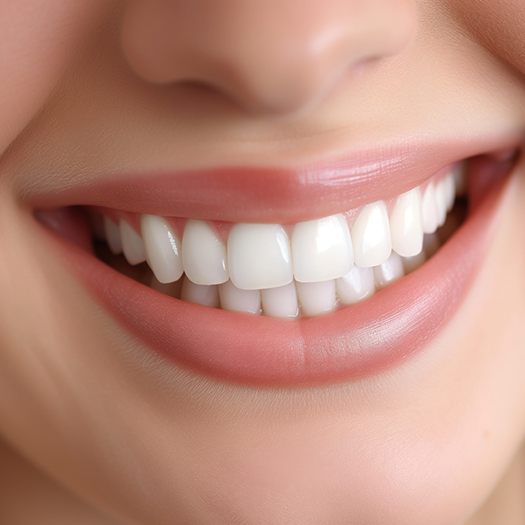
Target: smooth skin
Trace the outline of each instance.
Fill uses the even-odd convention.
[[[23,199],[32,187],[51,192],[75,181],[108,178],[110,171],[240,164],[296,162],[405,137],[438,137],[525,130],[525,6],[522,0],[263,0],[142,0],[115,2],[104,0],[0,0],[0,242],[0,437],[0,522],[11,524],[203,524],[508,525],[525,523],[525,420],[523,368],[525,364],[525,171],[522,165],[507,190],[491,238],[491,246],[475,284],[455,318],[424,353],[387,373],[342,385],[298,390],[255,389],[221,383],[169,366],[134,339],[101,310],[51,248]]]

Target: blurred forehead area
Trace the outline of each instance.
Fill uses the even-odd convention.
[[[446,5],[456,15],[458,20],[472,35],[474,39],[478,41],[492,53],[509,63],[513,67],[525,74],[525,0],[446,0]]]

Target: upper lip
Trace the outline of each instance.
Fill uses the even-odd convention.
[[[397,142],[380,148],[357,151],[332,159],[288,167],[262,167],[244,166],[216,167],[207,169],[114,174],[99,181],[82,183],[51,193],[33,191],[28,197],[34,208],[58,207],[69,205],[95,205],[135,213],[147,213],[170,217],[185,217],[234,222],[261,222],[292,223],[350,210],[379,199],[390,199],[422,183],[454,162],[477,155],[505,150],[517,146],[521,137],[510,133],[494,137],[430,142],[426,140]]]

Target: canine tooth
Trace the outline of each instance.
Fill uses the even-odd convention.
[[[283,318],[293,318],[297,317],[299,312],[296,288],[293,282],[289,284],[281,287],[261,290],[261,295],[263,312],[269,316]]]
[[[231,280],[235,286],[244,290],[255,290],[283,286],[290,283],[293,279],[292,265],[289,240],[286,232],[280,224],[237,224],[231,229],[228,240],[228,267]]]
[[[353,254],[352,241],[346,219],[343,215],[339,214],[319,219],[301,222],[295,225],[291,242],[293,258],[293,268],[295,279],[301,282],[315,282],[326,281],[340,277],[348,272],[353,264]]]
[[[391,236],[388,215],[386,205],[382,200],[366,205],[359,213],[352,227],[352,236],[354,251],[355,264],[361,267],[372,267],[381,264],[387,260],[392,251]]]
[[[337,294],[342,304],[353,304],[363,300],[373,294],[375,290],[374,274],[372,268],[361,268],[354,266],[346,275],[336,280],[336,288]]]
[[[315,316],[333,311],[336,307],[336,293],[335,280],[329,280],[329,281],[310,283],[297,282],[296,287],[302,313],[307,316]]]
[[[445,223],[447,214],[447,192],[445,178],[442,178],[436,185],[435,195],[436,201],[437,215],[437,219],[438,227],[440,227]]]
[[[426,260],[426,255],[423,249],[419,254],[411,257],[402,257],[403,267],[406,274],[410,273],[414,271],[424,264]]]
[[[419,188],[414,188],[398,197],[390,217],[390,226],[392,242],[392,248],[401,256],[408,257],[416,255],[422,251],[423,235],[421,211],[421,193]]]
[[[164,283],[168,283],[176,281],[180,278],[183,272],[180,243],[178,237],[168,222],[164,219],[160,217],[152,215],[143,215],[141,219],[141,231],[144,238],[145,252],[146,250],[148,264],[159,282]]]
[[[422,200],[422,217],[423,233],[430,234],[435,232],[438,226],[438,212],[436,200],[436,191],[434,183],[430,182],[424,190]]]
[[[204,221],[196,220],[188,220],[185,227],[182,243],[182,254],[184,270],[187,276],[193,283],[203,285],[211,285],[220,284],[228,280],[228,274],[226,266],[226,248],[219,236],[209,224]]]
[[[222,308],[226,310],[256,314],[260,314],[261,306],[261,295],[259,290],[245,290],[237,288],[230,280],[218,286],[219,290],[220,304]]]
[[[193,303],[211,307],[219,307],[219,293],[216,285],[204,285],[196,284],[186,277],[184,277],[182,285],[181,298],[183,300]]]
[[[378,289],[383,288],[403,277],[404,273],[402,258],[396,253],[394,251],[385,263],[378,266],[374,267],[374,272],[375,282]]]
[[[104,226],[105,234],[107,241],[109,247],[112,253],[116,255],[122,253],[122,243],[119,226],[113,220],[106,216],[104,216]]]
[[[120,220],[120,231],[122,242],[122,246],[125,257],[129,264],[134,265],[142,263],[146,260],[146,255],[144,243],[142,238],[128,222],[124,220]]]

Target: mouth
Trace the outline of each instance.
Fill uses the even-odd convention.
[[[400,363],[424,348],[446,325],[468,293],[483,260],[501,193],[519,158],[519,145],[504,143],[468,154],[475,145],[465,146],[461,157],[457,148],[440,149],[437,157],[430,147],[413,155],[400,150],[380,160],[373,156],[299,169],[227,168],[151,176],[118,176],[98,185],[70,188],[58,194],[32,197],[31,207],[72,270],[95,298],[119,323],[169,362],[226,381],[245,384],[293,386],[335,382],[371,375]]]

